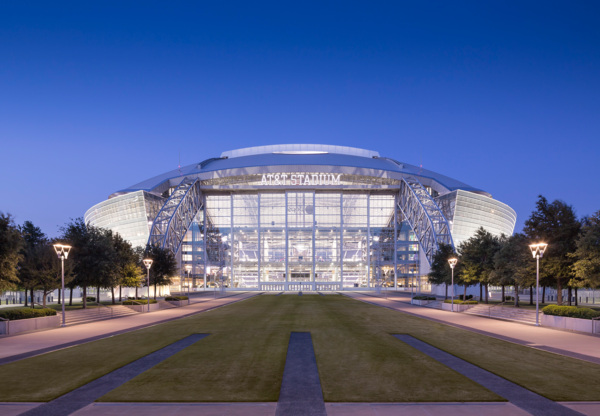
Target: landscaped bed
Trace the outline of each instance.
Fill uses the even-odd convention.
[[[484,336],[479,334],[338,296],[303,295],[299,296],[261,296],[194,316],[0,366],[0,372],[9,380],[0,391],[0,401],[34,401],[49,400],[151,352],[194,333],[212,334],[103,397],[101,401],[276,401],[279,394],[290,331],[311,331],[325,401],[338,402],[495,401],[499,397],[396,339],[391,334],[402,333],[411,335],[554,400],[571,401],[600,400],[600,387],[596,381],[600,366]]]

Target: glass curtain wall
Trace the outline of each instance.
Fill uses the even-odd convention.
[[[410,287],[413,278],[418,275],[419,247],[414,234],[396,210],[395,195],[379,193],[305,192],[289,192],[278,192],[221,194],[204,196],[204,211],[199,212],[182,245],[182,265],[192,265],[192,275],[195,287],[202,287],[205,279],[207,287],[223,286],[232,288],[269,290],[333,290],[387,286]]]

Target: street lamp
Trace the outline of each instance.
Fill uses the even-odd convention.
[[[62,327],[66,327],[65,312],[65,304],[64,273],[64,260],[67,259],[71,248],[71,246],[60,244],[54,244],[53,246],[58,257],[61,261],[61,268],[62,272],[61,277],[61,290],[62,312]]]
[[[536,260],[536,319],[536,326],[539,326],[539,260],[543,255],[548,245],[549,244],[543,243],[539,243],[537,244],[533,244],[529,246],[530,249],[533,256]]]
[[[185,268],[188,277],[187,281],[188,291],[188,304],[190,301],[190,275],[192,267],[191,265],[186,265]]]
[[[451,258],[447,260],[451,268],[451,274],[452,278],[451,282],[452,286],[451,305],[451,310],[453,313],[454,299],[454,281],[453,279],[454,269],[459,259],[455,258]]]
[[[147,311],[150,312],[150,307],[149,309],[150,301],[149,303],[150,298],[149,273],[153,260],[151,259],[144,259],[143,262],[147,269]]]

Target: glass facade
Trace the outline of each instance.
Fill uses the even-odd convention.
[[[415,235],[401,218],[401,214],[396,208],[396,196],[391,193],[362,193],[295,191],[276,192],[246,192],[204,195],[204,209],[198,213],[184,239],[181,252],[182,266],[191,265],[191,276],[196,287],[222,286],[236,288],[282,291],[287,290],[335,290],[384,286],[408,287],[419,272],[419,247]]]
[[[83,220],[87,223],[91,223],[96,226],[113,230],[128,239],[134,247],[139,246],[145,247],[148,241],[150,225],[158,213],[164,202],[163,198],[157,196],[144,191],[137,191],[111,198],[98,204],[86,212]]]
[[[478,228],[483,227],[489,232],[494,235],[500,236],[501,234],[512,235],[516,221],[516,214],[514,210],[507,205],[490,197],[471,192],[461,190],[457,190],[449,193],[436,199],[450,224],[454,243],[456,247],[462,242],[473,236]]]

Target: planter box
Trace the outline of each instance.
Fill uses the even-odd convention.
[[[457,312],[462,312],[476,305],[455,304],[454,305],[454,311]],[[450,303],[442,303],[442,309],[447,311],[451,311],[452,309],[452,304]]]
[[[139,313],[147,312],[148,310],[148,304],[145,304],[141,305],[123,305]],[[150,312],[155,311],[160,309],[159,304],[158,302],[149,305],[150,307]]]
[[[177,307],[185,306],[189,304],[190,303],[189,300],[181,300],[177,301],[166,301],[169,303]]]
[[[58,315],[26,319],[6,321],[0,321],[0,334],[6,334],[11,335],[23,332],[45,329],[55,328],[60,326],[61,320],[61,315],[57,314]]]
[[[420,305],[418,306],[426,305],[434,301],[430,300],[416,300],[414,299],[410,302],[414,305]]]
[[[541,326],[551,327],[575,331],[593,333],[595,328],[595,333],[600,333],[600,321],[559,316],[549,315],[541,314]]]

